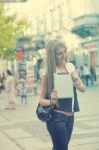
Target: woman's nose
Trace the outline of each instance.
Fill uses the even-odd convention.
[[[62,57],[66,57],[66,53],[62,53]]]

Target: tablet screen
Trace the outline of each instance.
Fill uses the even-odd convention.
[[[71,77],[71,75],[70,74],[62,73],[54,73],[54,87],[56,91],[57,89],[57,94],[58,98],[72,98],[73,96],[73,83]]]

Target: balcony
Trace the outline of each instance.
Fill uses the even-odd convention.
[[[32,44],[31,39],[28,37],[21,37],[18,39],[17,40],[15,47],[16,50],[25,50],[23,49],[33,50],[34,48]]]
[[[72,33],[76,34],[77,35],[82,38],[86,38],[91,36],[95,36],[99,34],[99,14],[93,14],[89,15],[84,15],[74,19],[74,25],[72,29]]]

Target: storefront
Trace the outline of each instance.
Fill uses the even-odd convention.
[[[99,65],[99,40],[95,41],[91,41],[87,43],[83,43],[82,46],[85,52],[86,51],[87,52],[89,56],[89,60],[90,64],[91,64],[96,68],[97,65]]]

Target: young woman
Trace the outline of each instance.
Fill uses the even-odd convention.
[[[47,44],[46,51],[46,73],[44,77],[43,76],[43,80],[41,88],[40,103],[42,106],[46,106],[54,104],[55,106],[56,104],[56,108],[53,113],[53,119],[45,125],[47,125],[48,132],[50,133],[53,145],[53,150],[68,150],[68,146],[71,136],[73,128],[74,120],[74,112],[80,111],[79,110],[79,106],[76,92],[76,88],[77,88],[82,92],[86,91],[85,90],[85,87],[78,75],[74,65],[71,63],[67,62],[67,49],[64,43],[61,42],[56,40],[52,40]],[[53,75],[55,72],[64,73],[68,73],[71,75],[71,79],[73,83],[74,99],[74,107],[73,105],[74,110],[72,112],[66,110],[67,104],[66,104],[69,99],[68,98],[60,99],[57,98],[57,92],[54,88],[54,80]],[[57,102],[58,104],[59,107],[57,107]]]

